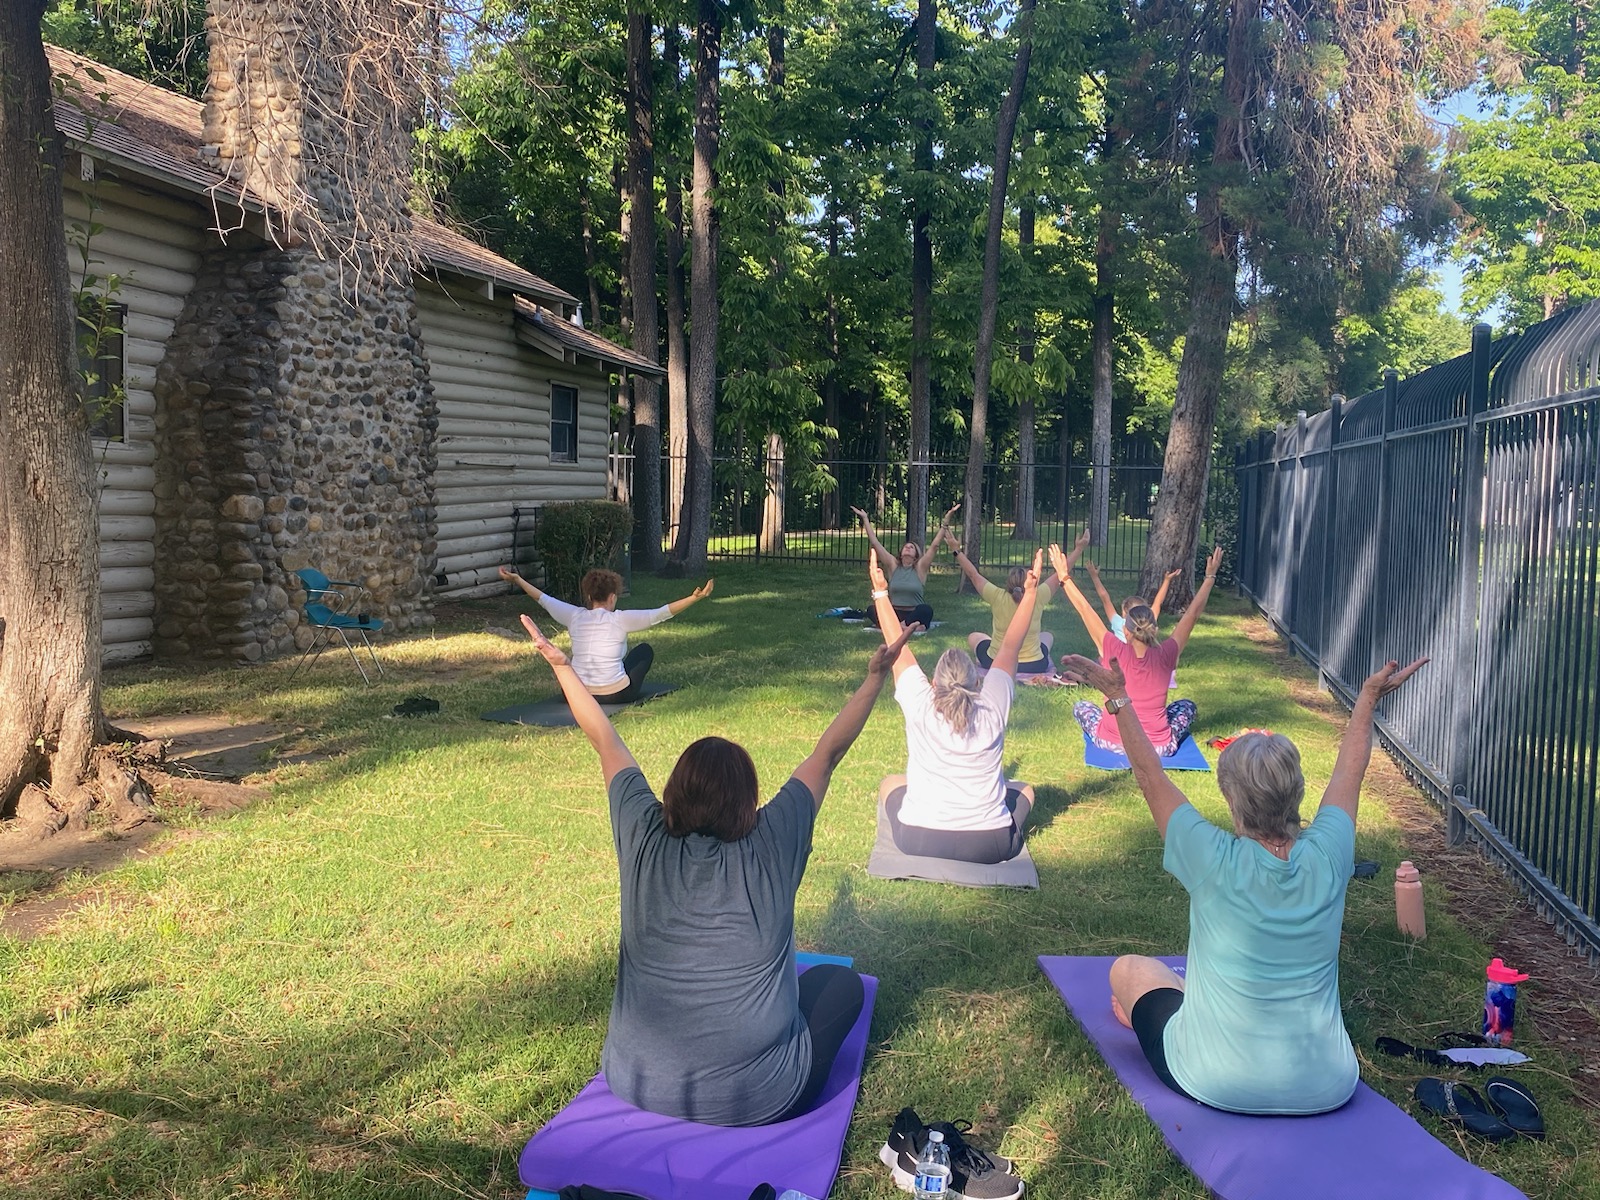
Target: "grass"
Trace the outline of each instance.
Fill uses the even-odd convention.
[[[95,880],[88,904],[36,942],[0,941],[0,1177],[17,1200],[243,1197],[344,1200],[521,1196],[514,1164],[523,1141],[596,1070],[614,978],[618,886],[597,767],[579,732],[486,725],[476,713],[551,690],[525,645],[484,631],[515,624],[509,600],[448,607],[434,636],[384,647],[389,677],[369,690],[334,656],[291,685],[287,665],[204,672],[147,667],[111,675],[107,704],[119,717],[200,710],[291,725],[272,799]],[[1129,777],[1084,769],[1067,692],[1022,689],[1006,751],[1013,773],[1039,787],[1032,846],[1043,887],[1024,894],[877,881],[864,875],[878,777],[903,766],[904,730],[887,696],[830,789],[796,915],[802,947],[849,955],[881,981],[872,1045],[836,1199],[897,1197],[874,1153],[898,1107],[974,1120],[1043,1198],[1204,1197],[1107,1070],[1036,969],[1037,953],[1180,952],[1187,936],[1185,896],[1160,869],[1160,843]],[[716,598],[652,632],[660,677],[689,686],[619,719],[618,727],[658,787],[685,742],[718,731],[749,746],[768,792],[780,785],[858,679],[873,641],[856,627],[812,617],[863,592],[853,569],[765,565],[720,568]],[[1433,886],[1427,942],[1413,945],[1396,934],[1386,874],[1351,887],[1341,974],[1346,1016],[1359,1049],[1383,1033],[1418,1042],[1473,1021],[1490,949],[1451,922]],[[1199,736],[1266,724],[1298,740],[1314,792],[1331,767],[1339,730],[1296,703],[1270,656],[1244,636],[1245,609],[1219,597],[1190,646],[1179,679],[1200,705]],[[1538,1198],[1600,1196],[1596,1119],[1569,1100],[1574,1057],[1539,1041],[1535,1000],[1523,1022],[1552,1133],[1547,1143],[1459,1149]],[[948,598],[942,577],[930,591],[945,626],[913,644],[924,661],[988,620],[975,600]],[[1357,854],[1392,867],[1405,850],[1398,824],[1371,798],[1362,807]],[[1416,1073],[1362,1050],[1364,1078],[1404,1105]],[[1225,816],[1212,776],[1182,775],[1181,784],[1213,820]],[[390,706],[420,691],[444,703],[437,718],[386,719]],[[1089,648],[1067,607],[1046,614],[1062,648]],[[631,605],[660,604],[688,585],[638,578]]]

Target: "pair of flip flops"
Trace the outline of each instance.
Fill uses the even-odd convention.
[[[1429,1077],[1419,1080],[1414,1091],[1415,1097],[1423,1109],[1475,1135],[1490,1141],[1501,1142],[1520,1136],[1543,1140],[1545,1133],[1545,1125],[1537,1102],[1526,1086],[1505,1076],[1494,1076],[1486,1081],[1482,1096],[1475,1088],[1455,1081]]]

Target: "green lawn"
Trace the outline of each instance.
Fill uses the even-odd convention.
[[[207,710],[304,730],[285,751],[272,799],[237,817],[182,830],[168,850],[81,885],[93,898],[43,939],[0,947],[0,1192],[20,1199],[519,1197],[514,1161],[525,1139],[596,1070],[614,975],[618,889],[597,765],[579,733],[487,725],[477,712],[552,690],[548,673],[526,647],[483,630],[515,624],[509,599],[449,609],[435,636],[383,648],[390,676],[368,691],[334,655],[291,686],[286,665],[202,673],[147,667],[111,675],[106,698],[114,716]],[[849,955],[881,980],[869,1059],[836,1199],[900,1196],[874,1155],[894,1111],[910,1102],[927,1116],[973,1118],[1043,1198],[1201,1197],[1204,1193],[1105,1069],[1034,965],[1037,953],[1180,952],[1187,932],[1184,893],[1160,868],[1160,843],[1129,777],[1084,769],[1068,691],[1021,690],[1007,758],[1039,791],[1032,845],[1043,887],[1027,894],[876,881],[865,876],[878,778],[903,767],[903,725],[888,695],[836,777],[822,814],[796,920],[802,947]],[[653,632],[659,676],[686,686],[617,722],[658,787],[685,742],[714,731],[747,744],[769,793],[780,784],[860,677],[873,637],[814,613],[864,596],[855,570],[762,564],[719,568],[716,597]],[[1395,934],[1388,877],[1405,844],[1386,811],[1364,803],[1357,853],[1384,864],[1377,882],[1351,885],[1342,975],[1346,1014],[1370,1082],[1404,1105],[1417,1074],[1365,1050],[1380,1033],[1417,1041],[1472,1022],[1490,949],[1451,923],[1436,887],[1430,895],[1429,940],[1414,946]],[[1294,702],[1272,659],[1242,635],[1246,610],[1220,598],[1192,641],[1179,680],[1200,706],[1199,737],[1267,724],[1300,742],[1314,795],[1331,767],[1339,729]],[[1462,1149],[1537,1197],[1600,1196],[1596,1121],[1566,1098],[1573,1057],[1541,1042],[1533,1015],[1526,1040],[1552,1132],[1548,1143]],[[925,662],[988,619],[972,598],[949,599],[944,575],[929,590],[944,625],[913,645]],[[421,691],[443,702],[441,715],[409,722],[384,716],[399,699]],[[637,578],[630,605],[658,604],[687,591],[689,583]],[[1225,816],[1211,775],[1179,778],[1208,816]],[[1060,646],[1089,648],[1063,604],[1046,614]]]

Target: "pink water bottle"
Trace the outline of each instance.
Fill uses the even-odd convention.
[[[1487,967],[1487,985],[1482,1030],[1485,1041],[1492,1046],[1508,1046],[1512,1045],[1517,991],[1517,985],[1528,980],[1529,976],[1509,968],[1497,956]]]

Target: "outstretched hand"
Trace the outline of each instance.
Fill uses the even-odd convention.
[[[520,581],[521,577],[516,571],[505,566],[501,566],[498,570],[499,577],[503,580],[510,581]]]
[[[1085,561],[1083,565],[1086,571],[1092,579],[1099,581],[1099,574],[1097,564],[1092,561]]]
[[[1048,548],[1048,554],[1053,568],[1060,579],[1066,581],[1071,575],[1072,563],[1063,553],[1059,545],[1052,543]]]
[[[1060,661],[1058,673],[1072,682],[1089,686],[1101,691],[1107,698],[1122,698],[1127,696],[1125,679],[1119,663],[1113,658],[1108,667],[1103,667],[1096,661],[1080,655],[1066,655]]]
[[[960,509],[962,503],[958,502],[949,508],[941,520],[941,528],[947,528],[956,512]]]
[[[1215,579],[1221,565],[1223,557],[1223,550],[1220,545],[1215,547],[1208,558],[1205,573],[1207,577]]]
[[[871,587],[874,591],[885,590],[887,586],[887,581],[879,558],[875,551],[869,548],[868,553],[868,574]]]
[[[1169,584],[1183,574],[1183,568],[1174,568],[1164,574],[1164,582]]]
[[[892,642],[880,646],[873,654],[869,662],[868,675],[880,678],[890,670],[908,640],[921,626],[917,623],[910,623],[902,628],[900,635]]]
[[[1032,565],[1024,579],[1024,593],[1037,591],[1043,572],[1044,549],[1038,548],[1035,553]]]
[[[570,665],[566,654],[546,638],[532,617],[522,614],[521,621],[542,657],[554,668]]]
[[[1080,533],[1074,543],[1074,557],[1081,554],[1083,550],[1087,548],[1090,543],[1091,537],[1090,529],[1086,526]]]
[[[1363,694],[1368,695],[1375,701],[1395,691],[1417,671],[1430,660],[1426,657],[1421,657],[1402,669],[1396,660],[1390,660],[1371,674],[1365,681],[1362,688]]]
[[[695,600],[702,599],[711,595],[714,587],[714,578],[709,578],[705,584],[693,591],[692,595]]]

